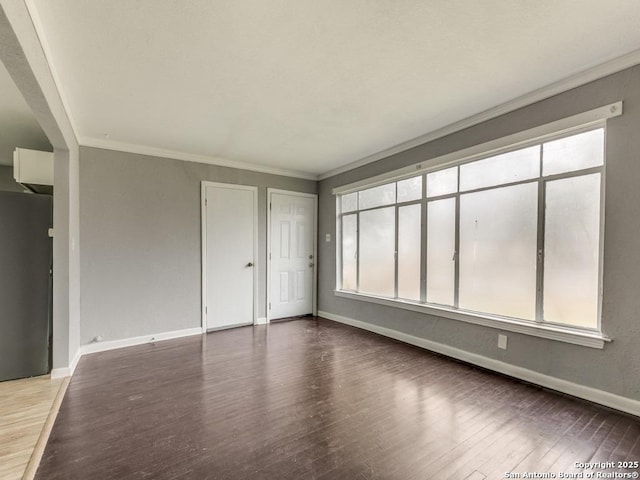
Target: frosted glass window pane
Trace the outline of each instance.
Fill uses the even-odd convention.
[[[540,173],[540,145],[534,146],[502,154],[460,166],[460,190],[462,191],[514,182],[538,177]]]
[[[452,167],[454,168],[445,169],[430,173],[427,176],[427,196],[431,197],[453,193],[457,192],[458,188],[458,167]]]
[[[446,305],[453,305],[454,297],[455,265],[454,261],[455,243],[455,198],[448,198],[429,202],[427,216],[427,295],[426,299],[428,303],[436,303]]]
[[[397,203],[421,199],[422,197],[422,176],[415,177],[404,180],[397,182]]]
[[[600,229],[600,173],[548,182],[546,186],[544,281],[543,311],[545,321],[574,325],[597,329],[598,269]]]
[[[460,271],[459,304],[460,308],[531,320],[535,319],[537,243],[537,182],[488,190],[461,196],[460,217]]]
[[[357,192],[345,195],[342,195],[341,200],[341,210],[343,213],[357,210]]]
[[[347,290],[357,290],[357,222],[356,215],[351,215],[344,215],[342,218],[342,289]]]
[[[604,129],[598,129],[567,137],[543,144],[543,174],[548,175],[583,169],[603,165],[604,153]]]
[[[411,300],[420,300],[420,268],[421,246],[421,205],[417,204],[399,208],[398,229],[398,297]]]
[[[359,209],[366,209],[395,203],[396,185],[394,181],[394,183],[383,185],[358,192],[359,196]]]
[[[395,271],[395,207],[372,210],[360,213],[360,228],[359,249],[360,253],[359,262],[359,292],[389,297],[394,297]]]

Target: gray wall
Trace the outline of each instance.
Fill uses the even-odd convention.
[[[317,182],[230,168],[85,147],[80,148],[80,234],[82,239],[81,260],[81,343],[86,344],[99,334],[106,341],[196,327],[201,326],[201,223],[200,190],[202,180],[258,186],[259,244],[259,316],[264,318],[266,310],[266,194],[269,187],[316,194]]]
[[[640,296],[638,292],[640,279],[640,67],[635,67],[456,133],[320,182],[319,195],[319,309],[328,312],[396,330],[556,377],[635,399],[640,400]],[[331,193],[332,188],[508,135],[610,103],[624,100],[624,115],[608,120],[607,139],[605,239],[602,324],[604,332],[614,339],[601,350],[508,332],[509,342],[507,351],[497,349],[498,330],[437,317],[334,296],[335,280],[335,198]],[[326,243],[323,236],[331,232],[332,242]]]
[[[17,183],[15,181],[13,175],[13,167],[7,166],[0,166],[0,191],[24,192],[26,189]]]

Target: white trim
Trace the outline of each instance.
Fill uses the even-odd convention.
[[[529,322],[508,317],[472,312],[451,309],[430,304],[423,304],[403,300],[389,299],[360,293],[340,291],[334,291],[335,296],[387,306],[465,322],[511,332],[519,333],[603,350],[605,342],[609,342],[612,340],[598,332],[581,330],[555,325]]]
[[[339,196],[335,196],[335,227],[334,242],[335,246],[334,249],[336,253],[335,262],[335,282],[336,290],[342,290],[343,261],[342,263],[342,210],[341,199]],[[325,243],[326,241],[326,233],[325,235]]]
[[[313,270],[313,283],[312,287],[313,291],[312,310],[312,315],[317,316],[318,306],[317,308],[318,300],[318,230],[319,215],[318,210],[318,194],[313,194],[314,202],[314,220],[313,243],[313,261],[314,265]]]
[[[82,352],[80,345],[77,349],[75,354],[72,360],[69,368],[70,370],[70,375],[68,376],[73,376],[73,375],[78,364],[80,359],[81,359],[82,353]]]
[[[203,332],[207,332],[207,325],[206,294],[207,290],[206,273],[206,243],[207,239],[206,232],[206,186],[205,182],[201,182],[201,327]]]
[[[264,325],[268,323],[267,318],[268,317],[258,317],[256,320],[255,325]]]
[[[70,381],[70,377],[66,377],[60,385],[50,409],[49,413],[41,431],[26,468],[21,480],[30,480],[34,479],[56,419]]]
[[[640,49],[638,49],[583,71],[481,112],[433,131],[345,165],[328,171],[318,176],[319,181],[354,169],[443,137],[530,105],[615,73],[640,64]]]
[[[452,164],[456,164],[473,161],[479,158],[496,154],[504,150],[516,148],[528,143],[539,142],[546,137],[559,135],[577,129],[599,124],[607,119],[622,115],[623,111],[623,101],[610,104],[513,134],[433,158],[408,166],[334,188],[331,194],[338,195],[350,193],[365,188],[372,187],[396,180],[420,174],[430,170]]]
[[[129,143],[83,136],[79,138],[80,145],[84,146],[130,153],[171,159],[220,166],[275,175],[312,180],[318,180],[317,175],[293,170],[273,168],[252,163],[230,160],[214,156],[190,153]]]
[[[72,358],[68,367],[56,368],[51,370],[50,375],[52,379],[71,377],[74,373],[82,354],[81,348],[78,348],[75,353],[73,358]]]
[[[259,220],[258,222],[259,214],[259,210],[258,199],[259,191],[257,186],[252,186],[254,203],[253,207],[254,209],[253,228],[254,232],[253,259],[254,266],[253,269],[253,304],[254,308],[253,315],[253,324],[255,325],[257,321],[259,313],[258,311],[259,305],[259,278],[258,272],[260,263],[259,262]]]
[[[50,375],[51,379],[55,379],[69,377],[72,375],[69,367],[62,367],[60,368],[55,368],[51,370]]]
[[[497,372],[570,395],[638,416],[640,416],[640,401],[625,397],[534,371],[439,343],[387,328],[378,326],[365,322],[319,310],[319,316],[334,321],[372,332],[435,352]]]
[[[252,321],[254,325],[258,322],[258,277],[259,255],[259,248],[258,239],[259,235],[258,224],[258,187],[254,186],[206,181],[201,181],[201,268],[202,278],[201,301],[201,312],[202,318],[201,323],[203,332],[208,331],[206,308],[207,308],[206,301],[207,284],[206,271],[206,248],[207,242],[206,233],[207,229],[206,214],[206,188],[211,187],[250,191],[253,195],[253,229],[254,233],[253,252],[253,316]]]
[[[167,340],[202,334],[203,332],[201,327],[165,332],[154,334],[109,341],[86,344],[81,346],[82,355],[90,354],[122,348],[157,342]]]
[[[266,260],[267,264],[266,281],[266,301],[265,308],[266,322],[270,324],[271,318],[270,310],[271,294],[270,290],[271,288],[270,276],[271,278],[271,242],[271,197],[272,189],[267,187],[266,206]]]
[[[271,262],[270,258],[271,248],[271,196],[273,193],[304,197],[313,199],[313,236],[313,258],[312,299],[312,314],[317,316],[317,270],[318,260],[317,255],[318,215],[318,195],[309,193],[291,191],[273,188],[267,188],[267,261],[266,306],[266,321],[270,323],[271,319],[269,305],[271,298],[271,291],[270,287],[271,275]]]

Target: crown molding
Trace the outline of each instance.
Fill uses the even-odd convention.
[[[313,174],[292,170],[273,168],[246,162],[235,161],[213,156],[190,153],[121,142],[90,137],[81,137],[79,142],[81,146],[91,147],[115,151],[186,161],[232,168],[282,176],[311,180],[318,180],[318,176]]]
[[[415,138],[318,175],[294,170],[272,168],[246,162],[234,161],[212,156],[189,153],[90,137],[80,137],[67,100],[61,85],[37,9],[33,0],[25,0],[25,4],[40,42],[55,85],[72,130],[80,145],[139,154],[157,156],[174,159],[242,169],[251,171],[311,180],[323,180],[418,146],[540,101],[633,66],[640,64],[640,48],[600,64],[499,105]]]
[[[497,106],[402,143],[337,168],[328,171],[319,175],[317,180],[323,180],[396,154],[497,117],[556,95],[631,67],[640,64],[640,49],[631,52],[575,74]]]

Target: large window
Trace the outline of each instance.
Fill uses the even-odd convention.
[[[458,312],[538,325],[556,325],[562,328],[599,331],[600,260],[602,223],[601,212],[604,159],[604,125],[552,137],[515,149],[508,149],[391,182],[338,194],[338,220],[341,235],[339,245],[339,290]]]

